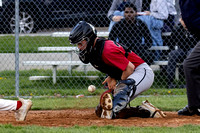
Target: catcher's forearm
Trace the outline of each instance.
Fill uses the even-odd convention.
[[[121,78],[122,80],[126,80],[128,77],[129,76],[134,72],[135,67],[130,61],[125,70],[126,71],[123,71]]]

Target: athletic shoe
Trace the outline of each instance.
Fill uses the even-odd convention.
[[[102,109],[101,118],[112,119],[113,115],[113,110],[112,112],[113,104],[113,100],[111,90],[107,90],[109,91],[105,91],[101,96],[100,101],[100,105]]]
[[[20,100],[22,102],[22,106],[17,110],[16,111],[15,113],[16,121],[24,121],[26,118],[28,112],[31,108],[32,104],[32,101],[28,99],[29,100],[24,100],[23,98],[19,98],[19,102]]]
[[[178,111],[178,115],[182,115],[189,116],[196,115],[194,114],[200,115],[200,109],[198,108],[191,108],[187,106],[189,105],[186,106],[182,109]]]
[[[162,111],[156,107],[147,100],[145,101],[143,101],[141,106],[140,104],[141,109],[142,108],[150,111],[150,117],[155,118],[162,118],[166,117],[166,114]]]

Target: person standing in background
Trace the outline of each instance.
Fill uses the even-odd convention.
[[[188,104],[182,109],[178,111],[178,115],[183,115],[190,116],[195,115],[195,114],[200,116],[200,41],[199,41],[192,51],[190,55],[185,59],[183,64],[184,72],[186,80],[186,84],[187,94]],[[180,0],[179,3],[182,15],[182,18],[188,30],[197,37],[198,41],[200,38],[200,0]]]

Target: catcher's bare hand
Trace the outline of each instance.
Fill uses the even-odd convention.
[[[115,89],[116,87],[117,82],[116,79],[112,78],[109,76],[103,81],[102,85],[103,84],[107,83],[108,84],[108,88],[111,89]]]

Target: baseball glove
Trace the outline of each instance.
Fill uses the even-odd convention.
[[[162,118],[166,117],[166,114],[164,112],[157,108],[153,105],[147,100],[145,101],[143,101],[141,106],[140,104],[140,107],[150,111],[150,117],[153,118]]]

